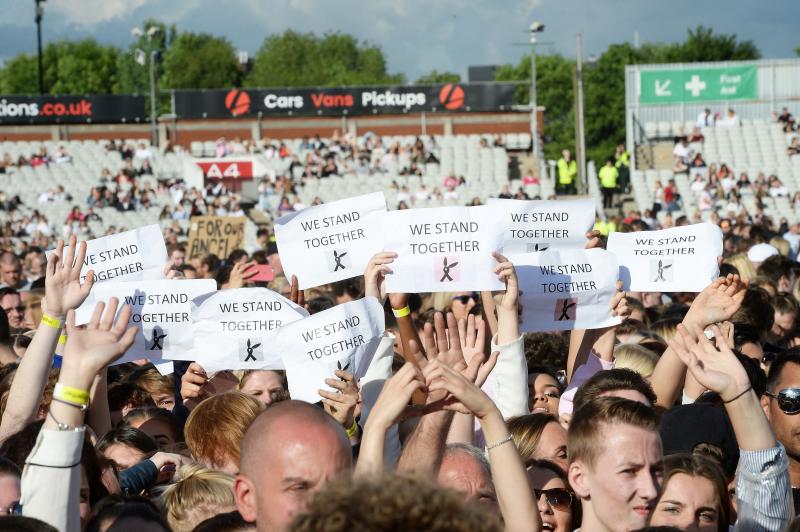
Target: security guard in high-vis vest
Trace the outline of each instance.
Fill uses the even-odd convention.
[[[624,144],[619,144],[616,149],[615,156],[615,166],[619,173],[619,180],[618,184],[619,190],[623,193],[627,193],[629,189],[630,177],[630,154],[625,149]]]
[[[572,159],[570,151],[565,149],[562,153],[562,158],[557,161],[558,181],[556,187],[557,194],[576,194],[577,166],[576,161]]]
[[[616,223],[612,220],[603,220],[598,217],[593,227],[593,230],[598,231],[604,236],[608,236],[612,232],[616,232]]]
[[[613,196],[617,189],[619,173],[617,169],[614,165],[614,160],[610,157],[599,171],[598,177],[599,177],[601,189],[603,197],[603,208],[613,208]]]

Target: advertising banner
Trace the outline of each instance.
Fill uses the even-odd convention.
[[[0,96],[0,124],[41,124],[64,123],[115,123],[142,122],[147,120],[144,96],[132,95],[92,95],[88,96]]]
[[[460,84],[324,88],[305,88],[206,90],[180,90],[175,92],[175,107],[178,118],[218,118],[270,116],[366,115],[392,113],[457,111],[456,112],[510,110],[515,103],[514,96],[515,85],[511,83],[458,83]]]

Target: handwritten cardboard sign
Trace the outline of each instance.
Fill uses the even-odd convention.
[[[188,259],[201,257],[207,254],[213,254],[223,259],[228,257],[233,250],[244,248],[245,225],[246,217],[195,216],[191,218],[188,242]]]

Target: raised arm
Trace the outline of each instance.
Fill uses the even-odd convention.
[[[677,334],[670,343],[672,350],[688,368],[689,373],[704,387],[717,393],[721,398],[734,430],[737,442],[741,450],[739,468],[737,472],[736,492],[738,505],[738,517],[735,530],[748,531],[760,531],[783,530],[791,520],[792,494],[786,454],[775,438],[758,398],[753,390],[745,369],[725,342],[720,328],[715,325],[710,328],[715,335],[716,345],[706,338],[702,329],[696,327],[692,334],[684,325],[679,325]]]
[[[421,371],[408,361],[397,373],[386,382],[372,410],[364,428],[355,475],[375,474],[383,472],[385,468],[384,451],[386,432],[394,425],[404,412],[414,392],[424,388],[424,384]]]
[[[418,474],[429,478],[437,474],[442,460],[447,437],[453,416],[453,412],[439,411],[423,416],[405,446],[398,462],[397,471]],[[448,312],[445,326],[445,317],[440,313],[435,313],[433,326],[429,323],[425,324],[423,335],[429,359],[437,359],[461,372],[467,368],[461,348],[457,322],[452,314]],[[428,402],[436,401],[445,395],[441,393],[437,396],[428,396]],[[419,350],[415,349],[412,355],[416,360],[420,358]],[[411,346],[415,347],[415,342],[411,342]]]
[[[76,237],[71,236],[68,248],[60,240],[56,251],[48,259],[45,277],[45,298],[42,302],[43,317],[27,350],[19,365],[10,389],[5,412],[0,423],[0,443],[21,429],[28,423],[33,420],[39,407],[52,363],[52,358],[55,351],[67,311],[79,307],[87,297],[91,289],[94,277],[92,271],[88,272],[84,283],[81,283],[80,271],[86,254],[86,242],[76,246]]]
[[[472,327],[473,332],[469,332],[469,322],[461,323],[461,329],[467,337],[462,342],[459,326],[452,314],[448,313],[446,318],[440,313],[435,313],[434,318],[434,325],[427,323],[422,334],[427,346],[428,359],[424,366],[435,360],[461,374],[470,382],[485,378],[498,356],[487,357],[483,351],[481,333],[476,325]],[[423,416],[406,445],[398,463],[398,471],[402,471],[425,475],[429,477],[438,473],[453,416],[452,411],[434,411],[433,413]],[[446,395],[442,390],[436,394],[428,395],[427,404],[434,404]],[[412,341],[412,348],[416,347]]]
[[[479,388],[458,372],[437,361],[432,361],[424,370],[426,384],[431,393],[442,391],[447,393],[444,399],[428,407],[454,411],[465,414],[473,414],[481,425],[487,444],[487,449],[493,480],[506,530],[511,531],[539,531],[542,527],[541,519],[530,488],[525,468],[519,453],[512,440],[501,413],[493,401]]]
[[[79,502],[81,473],[80,466],[81,449],[84,441],[84,414],[89,404],[89,390],[97,373],[122,355],[132,345],[137,331],[136,327],[126,328],[131,315],[131,308],[126,305],[114,322],[118,301],[113,297],[106,310],[103,303],[98,304],[86,329],[78,329],[75,325],[74,311],[70,310],[67,317],[68,338],[59,377],[48,414],[33,450],[27,459],[23,473],[21,502],[24,515],[40,519],[63,531],[70,532],[80,530]]]
[[[746,292],[747,284],[739,279],[737,275],[729,275],[725,278],[719,278],[701,292],[693,302],[682,323],[689,335],[694,335],[696,330],[704,330],[708,325],[729,320],[740,306]],[[683,386],[686,369],[685,365],[670,346],[661,356],[650,379],[657,397],[657,404],[665,409],[673,406]]]

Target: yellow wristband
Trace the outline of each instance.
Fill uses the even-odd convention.
[[[79,405],[88,405],[90,400],[90,393],[87,391],[57,383],[54,388],[53,397],[72,404]]]
[[[61,334],[59,338],[58,343],[59,345],[63,345],[66,344],[67,339],[67,335],[65,334]]]
[[[357,423],[354,419],[353,426],[346,430],[346,435],[347,433],[348,438],[352,439],[357,433],[359,428]]]
[[[392,309],[393,314],[397,318],[405,317],[409,315],[410,315],[411,311],[409,306],[407,304],[406,306],[400,309]]]
[[[63,327],[64,322],[61,320],[53,317],[47,314],[43,314],[40,322],[52,328],[59,329]]]

